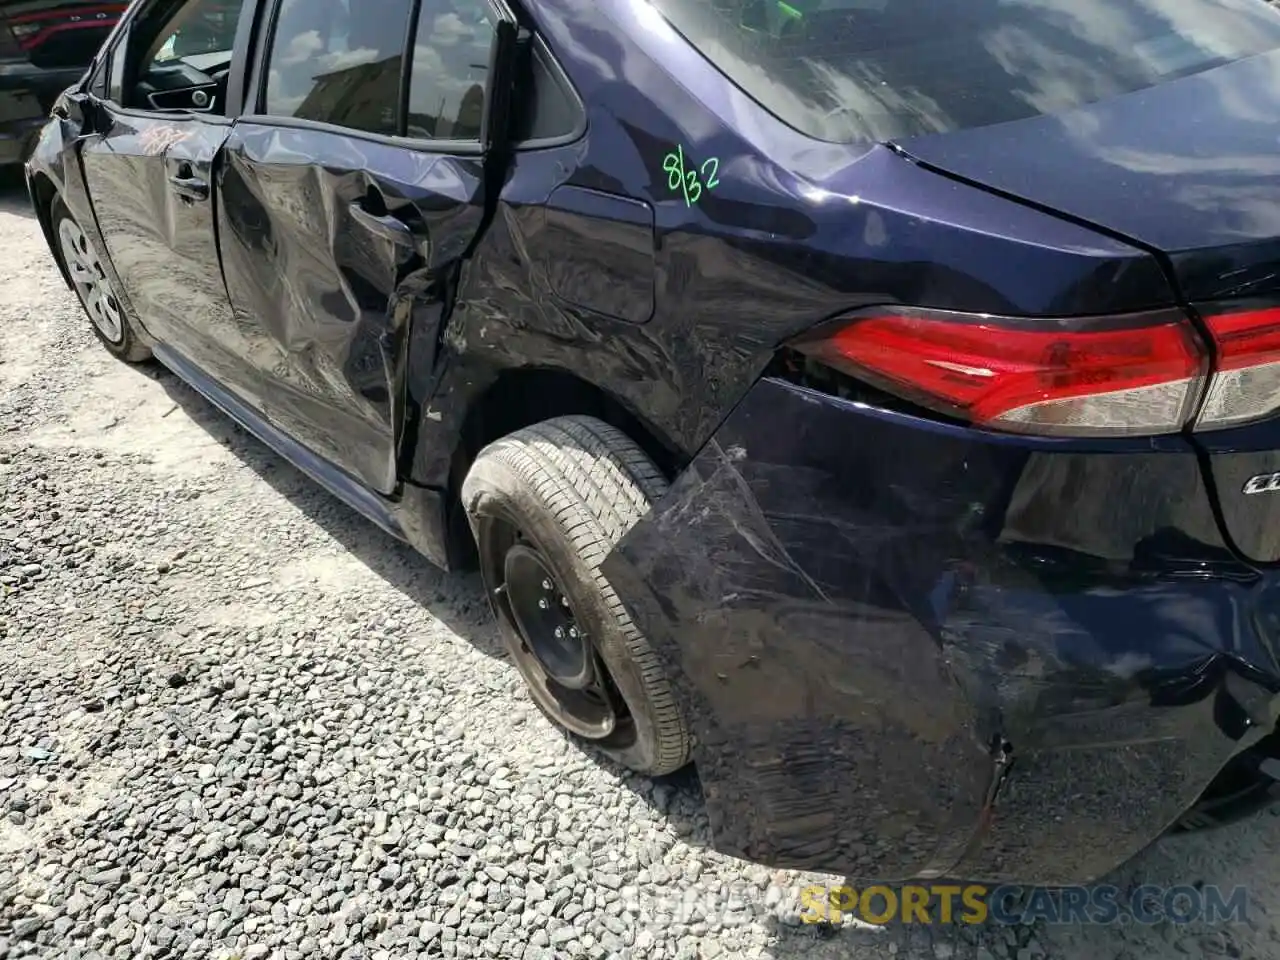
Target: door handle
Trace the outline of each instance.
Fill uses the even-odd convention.
[[[170,178],[169,182],[175,193],[186,199],[194,201],[207,201],[210,196],[210,187],[208,182],[198,177],[192,176],[175,176]]]
[[[418,239],[410,227],[402,221],[391,215],[381,216],[368,212],[358,200],[350,205],[349,210],[353,219],[371,233],[394,244],[416,250],[419,246]]]

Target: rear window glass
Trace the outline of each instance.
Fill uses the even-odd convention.
[[[1068,110],[1280,47],[1280,12],[1266,0],[649,0],[669,22],[737,85],[785,122],[811,136],[834,142],[876,141],[957,130]]]

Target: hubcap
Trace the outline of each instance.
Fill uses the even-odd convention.
[[[110,343],[121,343],[124,335],[124,323],[120,305],[107,278],[98,254],[84,231],[72,219],[63,219],[59,227],[60,245],[73,284],[93,324]]]
[[[485,578],[493,596],[495,610],[503,626],[514,661],[540,706],[566,729],[587,739],[602,740],[613,735],[630,717],[624,702],[545,553],[512,522],[488,517],[482,534]]]

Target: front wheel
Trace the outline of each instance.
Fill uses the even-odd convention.
[[[610,551],[667,491],[666,480],[639,447],[620,431],[594,418],[575,416],[544,421],[496,441],[481,452],[463,484],[463,503],[478,545],[482,575],[507,648],[539,708],[560,727],[588,741],[621,764],[649,776],[670,773],[689,762],[689,733],[659,660],[599,568]]]
[[[59,254],[73,288],[91,322],[95,334],[110,352],[126,362],[137,363],[151,358],[151,350],[137,335],[113,286],[96,245],[59,198],[54,203],[51,213],[52,224]]]

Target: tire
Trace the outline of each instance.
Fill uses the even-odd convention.
[[[59,197],[51,207],[51,222],[57,255],[76,294],[96,336],[113,355],[128,363],[140,363],[150,359],[152,355],[150,348],[139,336],[123,302],[112,288],[112,281],[106,276],[102,259],[92,240]]]
[[[565,730],[589,742],[621,765],[650,776],[671,773],[689,763],[690,734],[660,661],[599,568],[610,551],[668,490],[666,480],[635,442],[613,427],[589,416],[569,416],[542,422],[494,442],[480,453],[463,483],[462,502],[478,545],[482,575],[508,651],[542,712]],[[568,633],[579,640],[551,641],[546,623],[568,617]],[[561,686],[555,675],[572,684],[594,670],[594,689]],[[539,589],[546,591],[534,610],[528,596]],[[539,564],[547,574],[542,580],[526,575]],[[594,712],[596,699],[604,701],[598,723]],[[581,644],[561,656],[561,644]],[[555,656],[539,655],[551,643]]]

